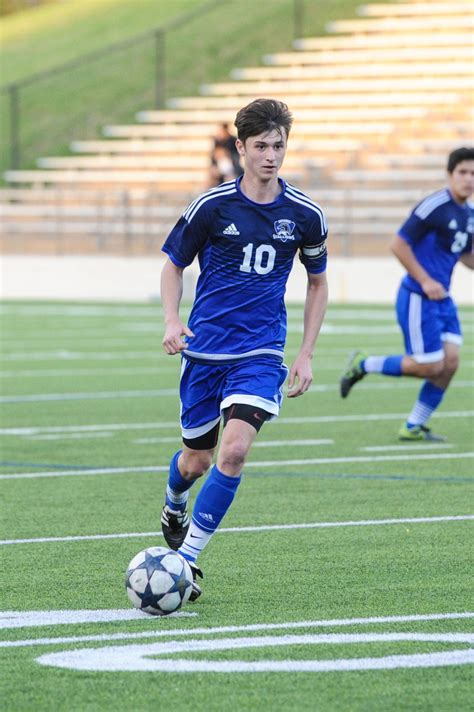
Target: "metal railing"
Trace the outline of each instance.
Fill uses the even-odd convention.
[[[25,164],[31,164],[35,158],[52,150],[64,152],[76,133],[97,134],[102,124],[108,121],[121,121],[132,118],[139,108],[163,108],[169,95],[168,85],[171,37],[173,32],[195,24],[204,17],[227,8],[237,15],[240,11],[237,0],[211,0],[211,1],[154,29],[42,72],[33,74],[19,81],[0,87],[0,95],[7,100],[2,112],[2,123],[8,127],[5,149],[7,156],[0,166],[0,170],[7,168],[16,169]],[[94,66],[99,64],[104,75],[99,83],[102,90],[107,84],[107,73],[111,76],[115,68],[115,61],[125,87],[115,114],[106,107],[102,111],[103,94],[93,88],[91,83],[87,84],[80,70],[87,69],[87,81],[94,81]],[[303,36],[305,17],[305,0],[276,0],[287,7],[289,16],[288,46],[294,38]],[[71,105],[66,109],[73,114],[76,92],[84,92],[83,99],[74,116],[64,117],[65,107],[55,102],[55,89],[60,96],[71,95]],[[219,32],[216,26],[215,44],[216,48],[214,62],[218,65],[220,52],[224,47],[219,48]],[[44,108],[45,98],[49,102],[48,109],[53,118],[50,123],[46,123]],[[25,156],[24,146],[32,142],[36,150]],[[186,73],[191,74],[196,68],[188,67]],[[54,141],[48,140],[48,135],[54,135]],[[21,136],[23,130],[29,134],[25,137]],[[202,76],[201,81],[208,80],[208,76]],[[131,78],[134,66],[138,68]],[[275,7],[273,0],[269,8]]]

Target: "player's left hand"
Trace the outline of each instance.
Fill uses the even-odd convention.
[[[299,355],[295,360],[289,372],[288,389],[288,397],[293,398],[304,394],[311,386],[313,379],[311,363],[311,359],[307,356]]]

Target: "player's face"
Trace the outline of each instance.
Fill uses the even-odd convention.
[[[450,191],[454,199],[459,202],[464,202],[470,197],[474,190],[474,160],[466,160],[457,164],[457,165],[451,174],[448,174],[448,183]]]
[[[285,130],[281,134],[278,130],[274,130],[269,133],[263,133],[256,136],[252,136],[246,139],[245,144],[238,140],[236,143],[240,155],[244,157],[246,174],[251,175],[264,183],[276,178],[283,161],[286,151],[287,144]]]

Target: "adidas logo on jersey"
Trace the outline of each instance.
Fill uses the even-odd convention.
[[[234,223],[231,223],[228,227],[223,230],[223,234],[226,235],[238,236],[240,233],[237,229]]]
[[[448,228],[452,229],[456,229],[458,228],[457,221],[454,219],[453,219],[449,222],[448,227]]]

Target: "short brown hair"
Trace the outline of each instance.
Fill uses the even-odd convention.
[[[458,164],[466,160],[474,160],[474,147],[462,147],[452,151],[449,155],[448,159],[447,168],[447,172],[451,174],[455,169]]]
[[[237,129],[238,138],[244,143],[248,137],[277,130],[281,135],[283,128],[288,138],[293,119],[292,115],[285,103],[280,100],[259,98],[253,101],[238,111],[234,124]]]

